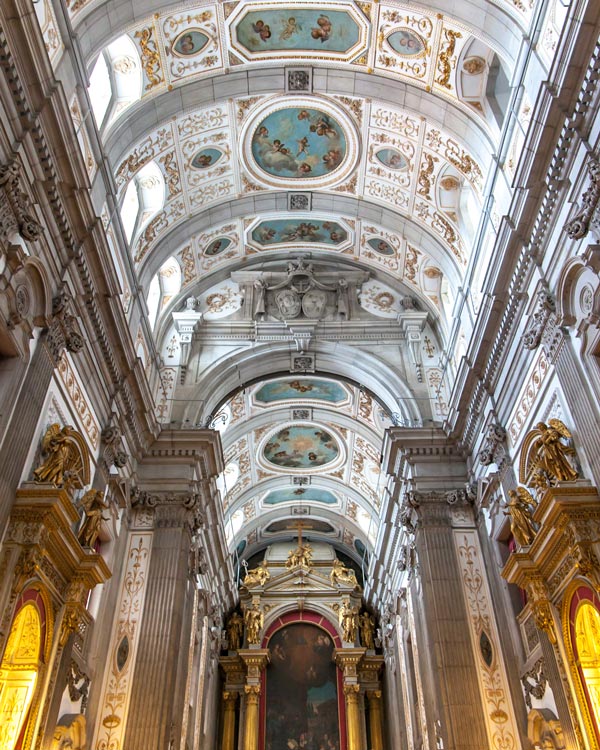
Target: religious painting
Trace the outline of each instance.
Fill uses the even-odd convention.
[[[289,107],[276,110],[267,115],[259,124],[253,133],[251,145],[253,157],[260,168],[269,175],[294,179],[308,179],[323,176],[337,169],[346,157],[347,149],[346,137],[340,125],[332,116],[321,110],[297,107]]]
[[[337,503],[337,499],[334,494],[326,490],[312,487],[299,487],[293,488],[289,488],[274,490],[268,493],[263,502],[267,505],[277,505],[286,503],[313,502],[333,505]]]
[[[395,52],[402,56],[409,57],[415,57],[422,56],[426,50],[426,43],[420,36],[410,29],[402,28],[391,33],[387,38],[387,42]]]
[[[394,248],[390,244],[384,240],[380,238],[372,238],[366,243],[377,253],[383,255],[390,256],[395,254]]]
[[[205,47],[209,40],[209,36],[197,29],[188,29],[180,34],[173,43],[172,50],[175,55],[179,56],[188,57],[196,55]]]
[[[264,455],[267,461],[277,466],[298,469],[308,469],[323,466],[332,462],[339,456],[339,447],[334,437],[327,431],[314,425],[293,425],[279,431],[270,438],[264,448]]]
[[[330,635],[318,626],[305,622],[288,624],[276,632],[269,641],[271,663],[267,669],[265,750],[310,750],[340,750],[337,672],[333,656],[334,644]]]
[[[288,219],[279,219],[262,222],[254,228],[251,234],[252,240],[264,246],[294,243],[304,244],[309,243],[317,243],[331,245],[338,245],[348,239],[348,232],[336,222],[316,220],[304,221],[295,221]]]
[[[220,150],[213,148],[203,148],[195,154],[191,161],[191,166],[196,169],[205,169],[215,165],[223,155]]]
[[[378,151],[375,155],[376,157],[382,164],[390,169],[400,171],[408,168],[408,163],[406,159],[397,149],[391,148],[385,148]]]
[[[211,242],[205,250],[204,254],[208,256],[215,256],[220,254],[226,250],[231,244],[231,239],[224,237],[219,237]]]
[[[348,12],[340,11],[322,11],[312,8],[291,7],[278,9],[272,8],[247,13],[235,26],[235,34],[238,44],[249,52],[311,51],[346,53],[359,41],[360,31],[358,25]]]
[[[347,395],[343,387],[336,383],[328,381],[310,378],[296,378],[269,382],[263,385],[255,394],[255,401],[263,403],[271,403],[282,400],[295,399],[313,399],[326,401],[332,403],[337,403],[346,399]]]

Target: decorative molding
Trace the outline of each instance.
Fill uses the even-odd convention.
[[[522,338],[523,347],[529,350],[537,349],[542,340],[542,336],[551,314],[555,311],[555,300],[547,290],[543,289],[538,292],[537,297],[536,306],[526,330]]]
[[[582,210],[572,219],[565,224],[564,228],[571,239],[579,240],[585,237],[588,233],[598,206],[600,199],[600,162],[593,157],[590,157],[587,163],[587,167],[589,174],[589,183],[588,187],[581,197]]]
[[[41,224],[34,218],[34,208],[27,194],[23,191],[21,186],[20,167],[18,162],[14,161],[7,165],[0,167],[0,239],[7,240],[13,232],[18,232],[26,241],[37,241],[43,232]]]
[[[489,466],[493,463],[500,464],[504,459],[506,454],[504,448],[504,442],[506,438],[506,430],[499,424],[495,422],[488,426],[488,430],[478,457],[481,464],[485,466]]]
[[[454,533],[455,548],[461,573],[475,666],[480,687],[480,695],[485,715],[485,721],[491,747],[501,747],[507,750],[520,747],[519,732],[511,701],[511,694],[503,660],[503,653],[496,622],[484,562],[480,553],[479,542],[476,530],[461,530]]]

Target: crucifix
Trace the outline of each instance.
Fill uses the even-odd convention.
[[[307,529],[313,528],[312,525],[306,524],[301,520],[299,520],[296,525],[298,536],[298,547],[301,547],[303,542],[302,531],[303,529]]]

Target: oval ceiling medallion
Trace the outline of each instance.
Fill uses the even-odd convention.
[[[187,29],[178,36],[172,46],[172,50],[175,55],[185,57],[190,57],[200,53],[209,41],[209,37],[201,31],[197,29]]]
[[[336,440],[330,432],[314,425],[291,425],[272,435],[264,448],[264,456],[266,461],[277,466],[296,469],[308,469],[324,466],[336,460],[340,454],[340,450]]]
[[[206,169],[215,165],[221,158],[223,154],[220,150],[213,148],[204,148],[195,153],[191,161],[191,166],[195,169]]]
[[[226,250],[231,244],[231,239],[224,237],[219,237],[211,242],[205,250],[204,253],[207,256],[215,256],[220,254]]]
[[[405,157],[397,150],[393,148],[386,148],[378,151],[375,156],[382,164],[390,169],[398,171],[404,170],[408,168],[408,163]]]
[[[411,30],[406,28],[402,28],[393,32],[387,37],[387,41],[391,48],[398,54],[405,57],[418,57],[423,56],[426,52],[426,45],[424,41],[418,34]]]
[[[394,250],[390,244],[384,240],[379,238],[371,238],[367,243],[373,250],[379,254],[389,256],[396,254]]]
[[[246,124],[243,137],[245,163],[251,173],[266,184],[274,186],[289,187],[291,182],[318,187],[340,182],[355,165],[357,153],[357,137],[355,128],[349,117],[341,108],[317,97],[287,97],[275,106],[271,104],[263,105]]]

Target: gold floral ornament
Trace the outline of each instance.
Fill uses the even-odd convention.
[[[548,487],[562,481],[572,482],[578,478],[579,474],[572,463],[576,453],[573,447],[567,443],[572,439],[572,434],[562,421],[558,419],[550,419],[547,424],[540,421],[531,432],[525,438],[521,454],[520,471],[520,481],[539,490],[544,486]]]
[[[504,515],[510,515],[511,521],[511,531],[516,542],[521,546],[529,546],[533,541],[537,532],[532,518],[532,514],[536,504],[531,494],[523,487],[518,487],[517,490],[510,490],[508,494],[510,499],[507,505],[508,511]]]
[[[242,582],[243,586],[248,588],[256,586],[263,586],[271,577],[265,561],[264,559],[256,568],[248,570]]]
[[[260,641],[260,632],[262,629],[264,622],[264,615],[257,603],[255,603],[252,608],[247,609],[245,612],[244,619],[246,630],[247,644],[258,644]]]
[[[39,483],[48,483],[68,490],[81,489],[90,482],[89,454],[85,441],[81,434],[71,426],[66,426],[61,428],[59,424],[55,423],[49,426],[42,440],[41,446],[43,455],[47,456],[46,460],[33,472],[34,480]]]

